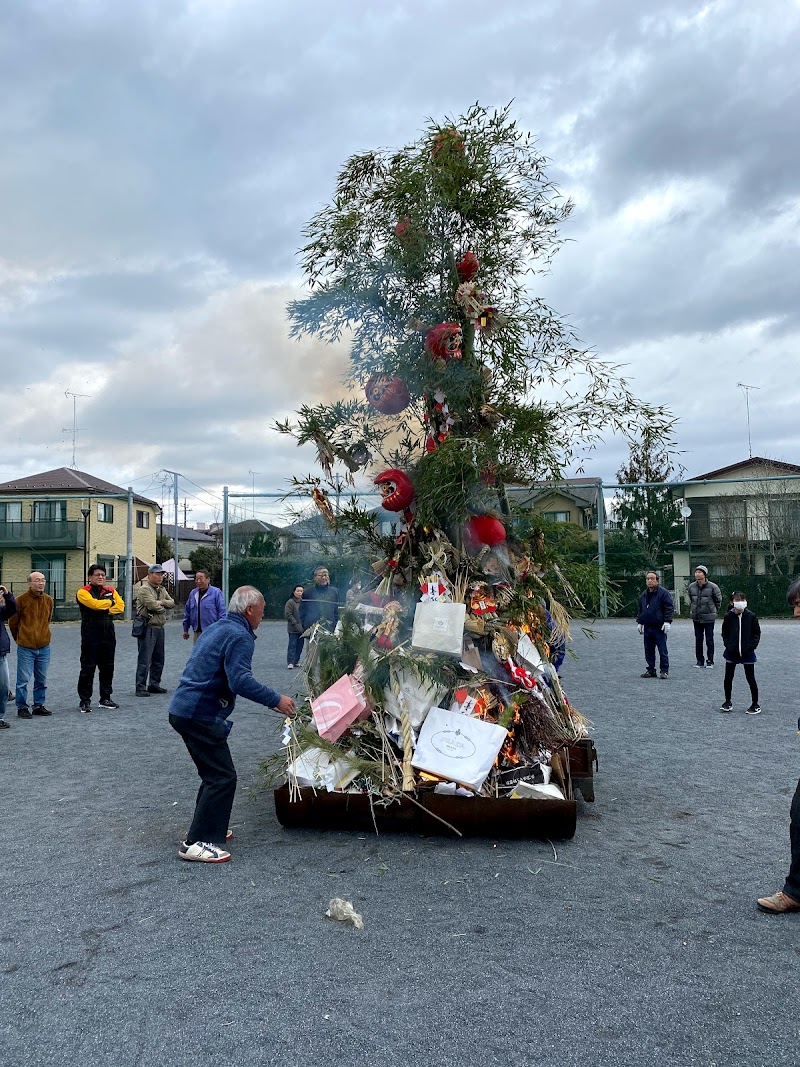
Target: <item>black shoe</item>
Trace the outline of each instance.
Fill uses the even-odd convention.
[[[51,716],[52,712],[43,705],[34,705],[31,710],[33,715],[40,716]]]
[[[726,699],[721,706],[719,710],[722,712],[731,712],[733,708],[732,702]]]
[[[17,707],[17,717],[24,719],[32,719],[32,715],[31,710],[27,707]]]
[[[646,671],[639,676],[642,678],[656,678],[656,674],[655,671],[649,672],[651,671]]]
[[[81,701],[79,707],[80,713],[90,713],[92,709],[90,701]]]
[[[0,720],[0,729],[8,729],[10,728],[10,724],[3,718],[1,719]]]
[[[148,693],[153,694],[165,694],[169,691],[167,689],[159,686],[154,686],[150,685],[152,686],[148,686]]]
[[[714,665],[713,661],[710,661],[706,663],[706,668],[709,669],[713,669]]]
[[[762,710],[761,706],[757,702],[753,702],[746,710],[746,714],[752,715],[756,715],[761,714]]]
[[[148,697],[152,694],[147,690],[136,690],[136,697]]]
[[[664,680],[668,679],[669,675],[667,671],[661,671],[660,674],[660,679]]]
[[[705,664],[702,662],[697,662],[694,667],[701,669],[705,669]]]
[[[99,701],[99,707],[111,709],[119,709],[121,706],[108,697]]]

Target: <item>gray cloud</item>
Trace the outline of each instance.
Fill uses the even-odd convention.
[[[333,393],[345,352],[287,340],[284,301],[296,291],[302,226],[332,193],[338,167],[354,151],[412,141],[427,117],[457,114],[475,100],[498,107],[515,97],[515,114],[553,160],[552,174],[577,203],[551,275],[536,280],[537,288],[603,357],[626,362],[636,387],[649,401],[669,403],[680,418],[679,439],[696,472],[741,459],[743,403],[735,381],[753,379],[753,425],[766,453],[797,461],[792,360],[799,337],[794,279],[798,276],[798,10],[773,0],[752,9],[729,2],[660,1],[643,7],[639,0],[503,5],[495,11],[476,1],[410,2],[381,10],[345,0],[333,11],[327,3],[233,3],[59,4],[6,4],[0,17],[0,200],[4,206],[0,235],[0,399],[11,411],[0,469],[3,478],[69,462],[71,409],[65,389],[93,394],[80,416],[79,465],[117,481],[170,466],[205,486],[250,488],[247,470],[257,468],[263,489],[309,469],[312,459],[268,429],[275,418]],[[625,454],[611,441],[588,464],[610,478]],[[721,415],[708,421],[709,393]]]

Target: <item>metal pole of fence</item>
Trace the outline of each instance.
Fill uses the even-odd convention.
[[[608,616],[607,580],[604,530],[605,516],[603,488],[602,484],[598,489],[597,508],[598,554],[598,572],[600,599],[600,617],[605,620]]]
[[[133,488],[128,486],[128,506],[126,540],[126,566],[125,589],[125,602],[126,608],[125,619],[129,622],[132,618],[133,563]]]
[[[229,600],[229,559],[230,555],[229,532],[229,497],[228,486],[223,486],[223,526],[222,549],[222,592],[226,606]]]

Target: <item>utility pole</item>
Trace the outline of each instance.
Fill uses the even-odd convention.
[[[180,475],[178,472],[164,469],[165,473],[172,475],[173,483],[174,527],[174,543],[173,547],[174,551],[174,591],[176,598],[179,590],[178,578],[179,574],[179,547],[178,543],[179,531],[179,490],[178,483]]]
[[[750,426],[749,392],[753,390],[758,390],[760,387],[745,384],[739,381],[736,386],[743,390],[746,401],[746,410],[747,424],[748,440],[749,458],[752,458],[752,448]]]
[[[184,514],[184,528],[188,528],[187,523],[187,513],[191,512],[193,509],[189,508],[187,499],[185,498],[182,506]]]
[[[77,408],[76,404],[77,398],[91,398],[91,394],[79,394],[66,390],[64,396],[73,398],[73,424],[72,428],[63,428],[62,432],[72,434],[72,457],[71,468],[76,470],[76,450],[78,430],[77,419]]]

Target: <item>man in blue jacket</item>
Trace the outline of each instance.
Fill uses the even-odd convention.
[[[673,602],[670,593],[659,584],[659,578],[654,570],[646,573],[646,591],[639,597],[636,621],[640,632],[643,636],[646,665],[646,669],[641,678],[656,678],[655,655],[657,648],[659,655],[660,679],[667,679],[669,675],[669,661],[667,647],[667,638],[673,618]]]
[[[226,616],[226,610],[222,593],[219,589],[211,585],[211,574],[207,569],[199,568],[195,575],[195,589],[191,591],[186,604],[183,619],[183,639],[187,641],[191,630],[194,634],[194,642],[213,623]]]
[[[180,858],[194,862],[221,863],[232,857],[219,843],[228,840],[228,826],[237,783],[236,774],[227,741],[232,724],[229,720],[237,695],[274,709],[282,715],[293,715],[295,702],[254,678],[251,668],[257,629],[264,615],[264,597],[255,587],[243,585],[234,592],[229,602],[227,615],[202,635],[195,645],[169,707],[169,723],[182,737],[202,781],[191,826],[179,849]]]

